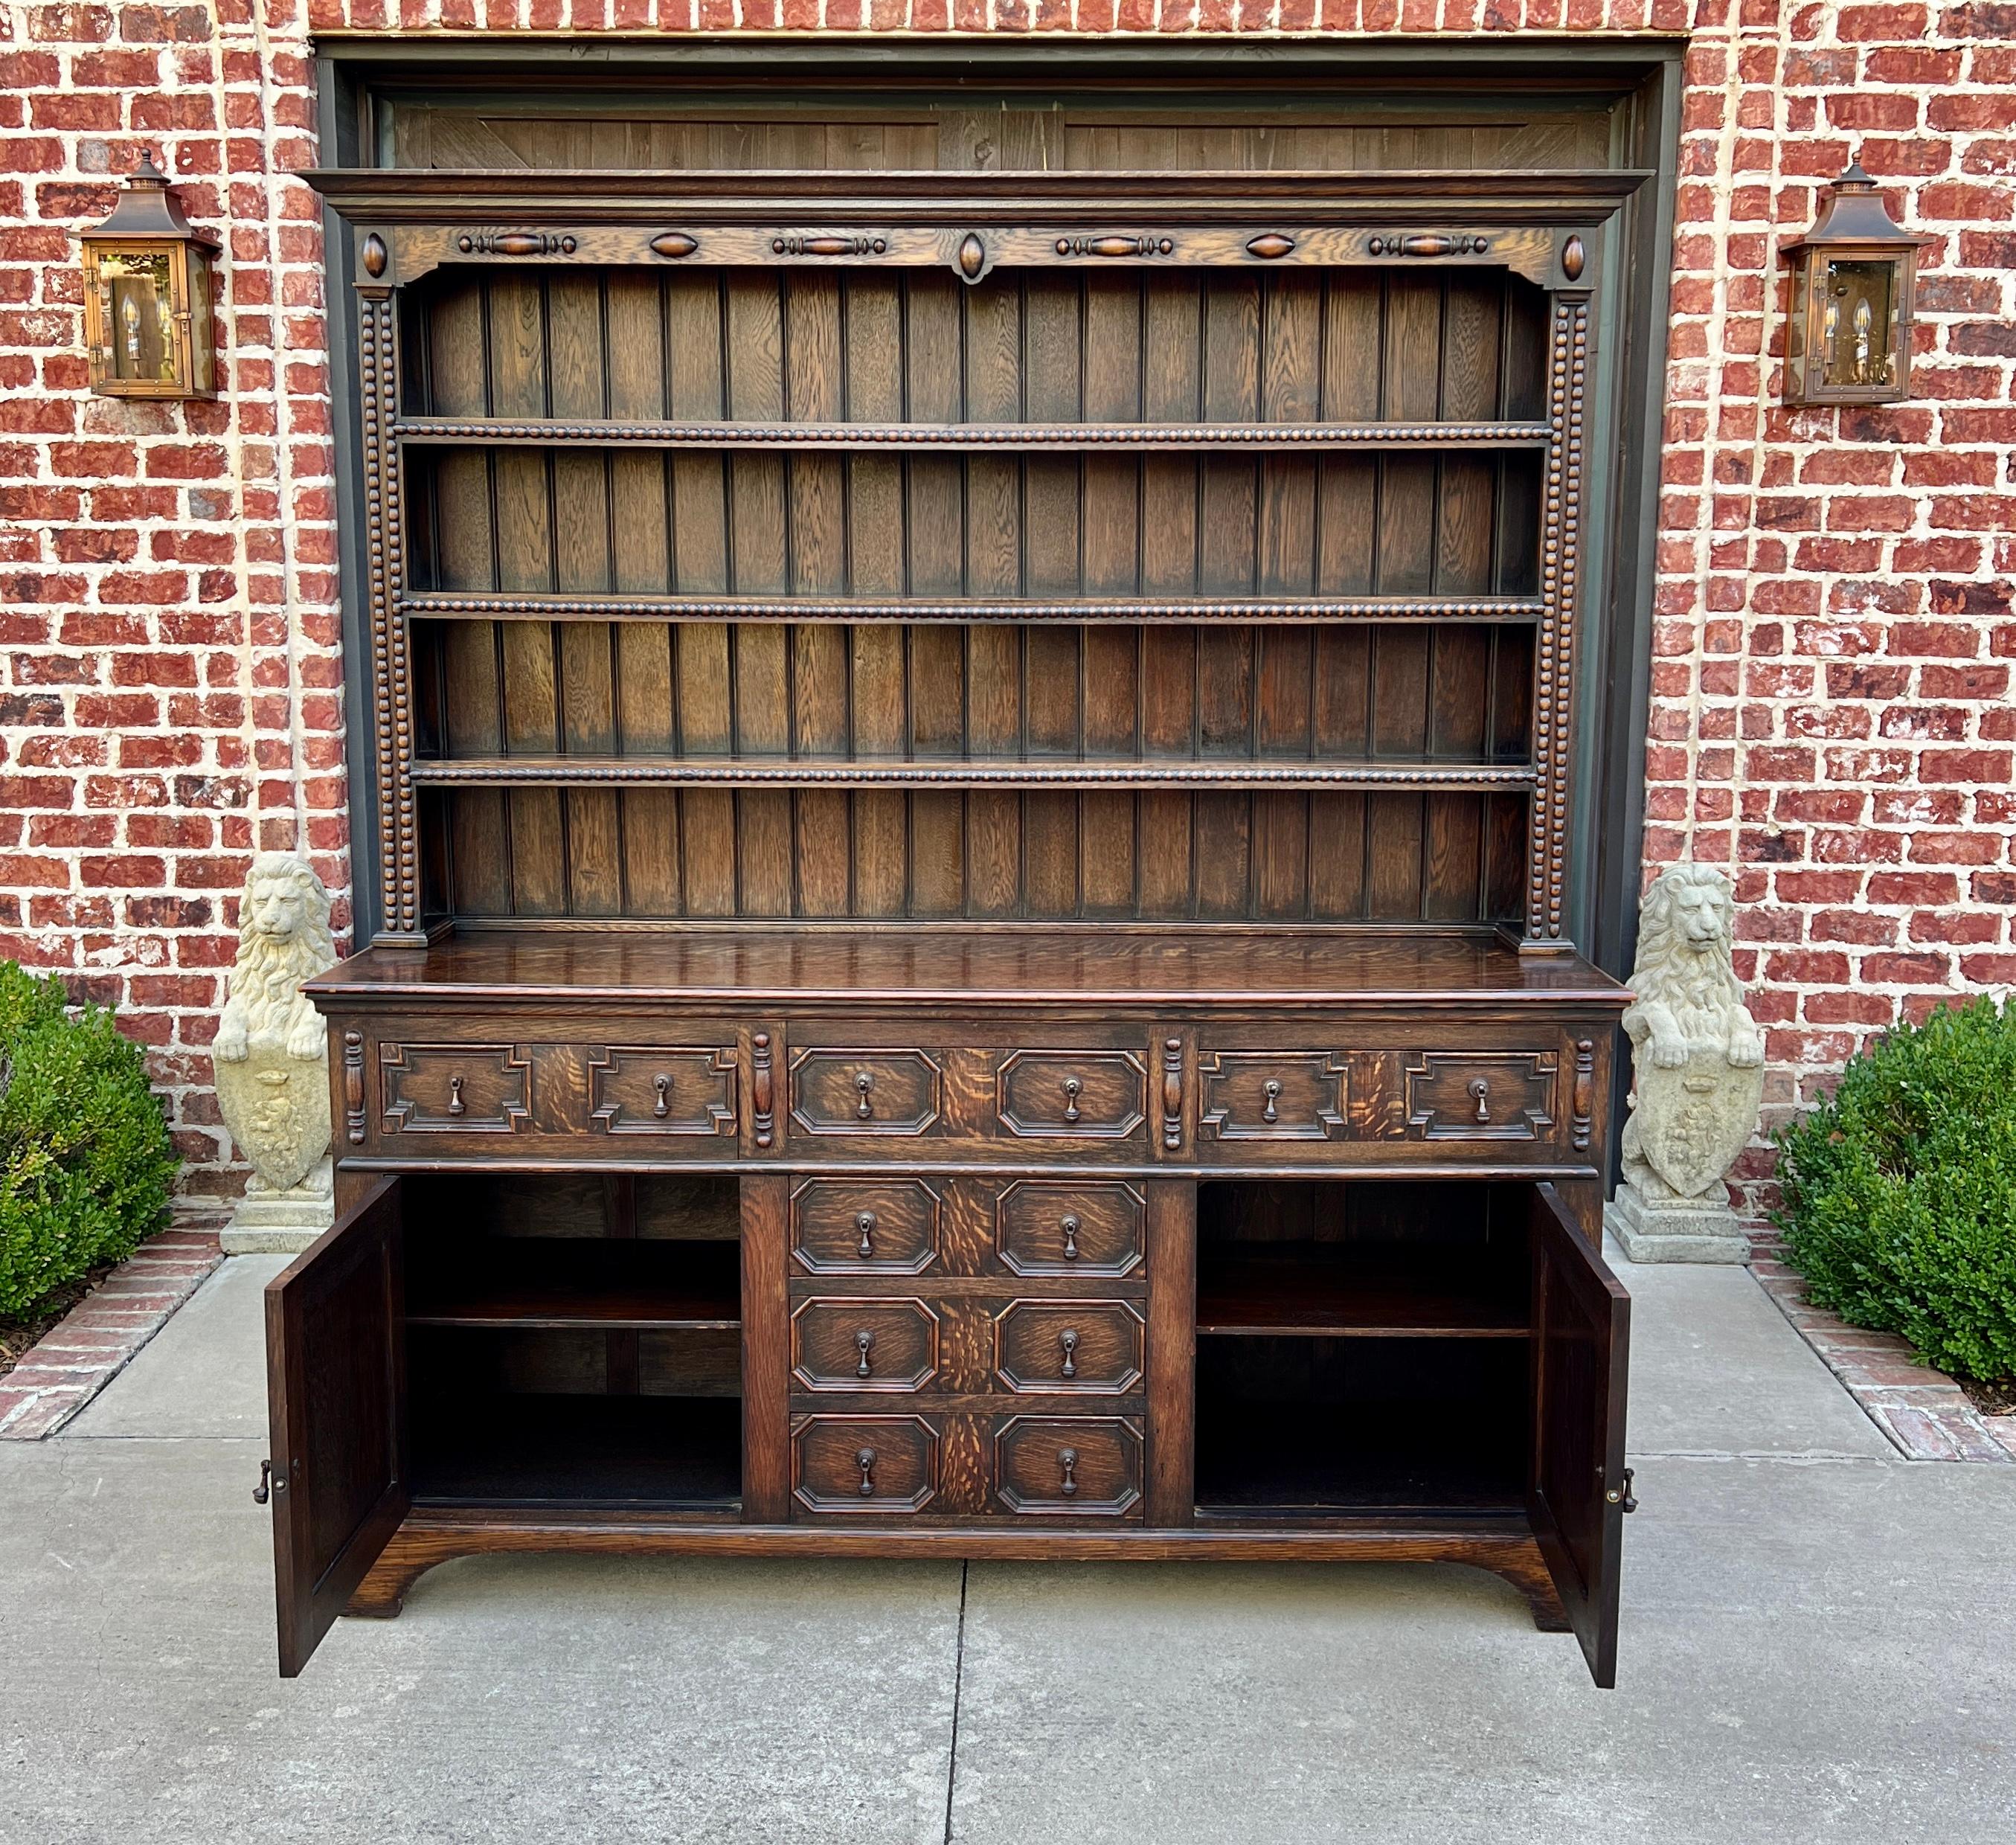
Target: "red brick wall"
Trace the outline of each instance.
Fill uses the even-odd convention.
[[[312,29],[657,31],[789,29],[1185,33],[1690,32],[1649,759],[1647,865],[1690,856],[1730,869],[1741,897],[1742,966],[1772,1039],[1771,1107],[1787,1108],[1871,1031],[1955,989],[2016,982],[2016,808],[2011,762],[2016,358],[2016,5],[1786,4],[1750,0],[218,0],[215,6],[106,2],[0,12],[0,951],[67,973],[123,1007],[173,1096],[194,1190],[236,1187],[208,1087],[207,1047],[232,949],[236,888],[256,847],[307,849],[348,913],[320,232],[311,197],[285,175],[315,157],[307,36]],[[1939,240],[1926,259],[1914,403],[1875,413],[1785,412],[1773,402],[1784,288],[1774,244],[1811,221],[1814,191],[1857,144],[1905,221]],[[148,406],[91,398],[85,390],[74,229],[96,220],[143,148],[180,180],[190,213],[225,240],[225,395],[214,405]]]

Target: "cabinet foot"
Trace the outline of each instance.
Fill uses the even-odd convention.
[[[1508,1558],[1486,1566],[1517,1589],[1526,1598],[1535,1629],[1543,1633],[1571,1632],[1572,1625],[1544,1560],[1535,1545],[1529,1555]]]
[[[440,1559],[434,1556],[400,1555],[396,1535],[354,1592],[344,1612],[349,1616],[387,1620],[395,1618],[401,1613],[405,1596],[417,1578]]]

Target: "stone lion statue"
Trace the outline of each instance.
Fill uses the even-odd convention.
[[[229,995],[213,1046],[213,1069],[220,1112],[254,1173],[225,1241],[232,1250],[303,1246],[294,1237],[328,1224],[327,1152],[332,1130],[325,1025],[301,985],[335,964],[328,895],[311,867],[290,854],[268,852],[255,857],[246,881],[240,912],[240,941]]]
[[[1765,1040],[1748,1014],[1732,967],[1733,892],[1724,874],[1708,867],[1682,863],[1664,870],[1652,884],[1643,905],[1637,960],[1630,980],[1636,996],[1622,1018],[1633,1047],[1637,1084],[1634,1110],[1623,1131],[1622,1149],[1626,1180],[1653,1198],[1696,1198],[1713,1186],[1748,1141],[1761,1098]]]
[[[329,922],[329,899],[319,876],[305,861],[285,852],[264,852],[254,858],[244,886],[240,912],[240,939],[229,996],[213,1048],[214,1058],[225,1062],[244,1062],[255,1042],[277,1046],[299,1060],[319,1059],[326,1050],[323,1020],[300,989],[301,982],[329,969],[337,961]]]

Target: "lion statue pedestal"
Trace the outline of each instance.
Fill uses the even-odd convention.
[[[1621,1140],[1624,1181],[1606,1209],[1606,1223],[1633,1262],[1744,1262],[1749,1243],[1729,1204],[1723,1177],[1750,1141],[1762,1104],[1765,1041],[1746,1009],[1732,967],[1733,892],[1726,877],[1711,868],[1685,863],[1663,871],[1647,893],[1632,983],[1636,999],[1622,1018],[1633,1050],[1635,1096]]]
[[[300,1252],[333,1221],[331,1122],[326,1029],[301,984],[335,964],[328,895],[311,867],[292,855],[269,852],[254,858],[241,902],[240,943],[229,997],[212,1051],[220,1112],[254,1174],[221,1242],[229,1254]]]

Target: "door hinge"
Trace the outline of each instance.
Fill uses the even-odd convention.
[[[1628,1467],[1623,1470],[1622,1487],[1608,1489],[1605,1495],[1607,1503],[1621,1505],[1622,1511],[1628,1515],[1638,1508],[1638,1502],[1632,1491],[1634,1479],[1634,1470]]]

